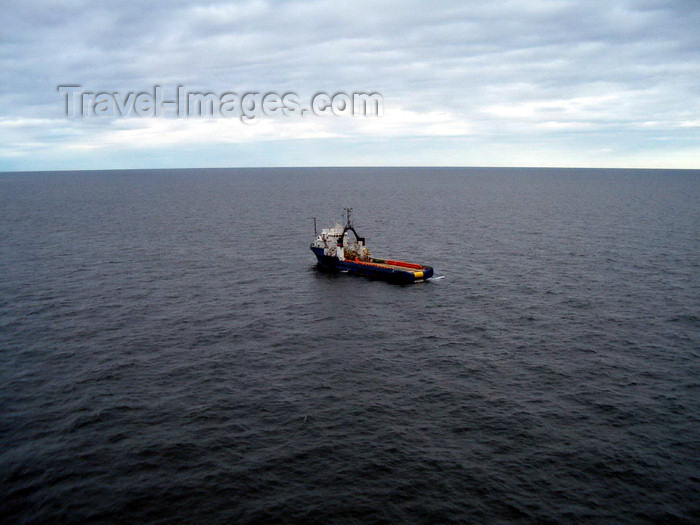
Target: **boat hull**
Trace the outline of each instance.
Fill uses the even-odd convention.
[[[419,282],[428,279],[433,276],[433,267],[397,261],[372,258],[366,261],[354,260],[340,260],[335,257],[325,255],[323,248],[310,246],[317,258],[319,267],[325,270],[343,272],[354,274],[401,284]]]

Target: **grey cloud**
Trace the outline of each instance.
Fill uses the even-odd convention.
[[[448,111],[499,133],[498,119],[484,109],[498,104],[513,105],[616,93],[633,98],[601,113],[585,112],[578,116],[608,126],[611,118],[619,126],[649,120],[679,123],[698,119],[698,77],[700,73],[700,4],[695,1],[638,0],[617,2],[510,0],[491,2],[416,1],[364,2],[253,0],[249,2],[64,2],[7,0],[0,8],[4,22],[0,32],[0,117],[60,116],[58,83],[79,83],[89,89],[121,90],[146,89],[155,83],[178,84],[214,90],[294,90],[307,93],[323,90],[377,90],[388,102],[417,112]]]
[[[329,80],[365,82],[370,79],[400,91],[403,64],[429,64],[435,78],[444,74],[449,81],[461,70],[466,80],[490,71],[478,67],[480,61],[500,61],[501,71],[493,80],[500,81],[507,66],[514,66],[513,78],[526,72],[519,66],[528,61],[536,66],[560,59],[560,68],[548,67],[547,72],[566,72],[566,60],[583,75],[588,61],[607,57],[624,59],[617,67],[588,71],[588,78],[619,73],[630,63],[661,65],[681,49],[694,59],[699,45],[694,29],[698,14],[685,3],[682,20],[662,2],[644,4],[645,9],[621,8],[619,3],[579,2],[542,3],[534,2],[468,2],[442,9],[439,2],[425,3],[347,3],[319,2],[253,2],[197,5],[183,2],[146,4],[122,2],[107,5],[100,3],[70,4],[63,10],[35,3],[31,9],[18,2],[9,22],[11,29],[2,54],[14,80],[38,70],[55,81],[72,81],[62,77],[73,75],[77,80],[103,82],[192,81],[220,84],[232,77],[248,83],[265,83],[270,76],[306,78],[308,84]],[[12,61],[17,55],[24,57],[21,65]]]

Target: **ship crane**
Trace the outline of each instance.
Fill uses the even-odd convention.
[[[362,246],[366,243],[364,238],[359,236],[354,228],[352,224],[351,217],[352,208],[343,208],[346,215],[346,223],[341,236],[338,241],[338,244],[341,245],[344,237],[347,231],[352,231],[358,243]]]

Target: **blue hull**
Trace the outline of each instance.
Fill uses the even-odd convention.
[[[317,257],[319,267],[329,271],[333,271],[346,272],[350,273],[397,283],[410,283],[428,279],[433,276],[433,267],[423,266],[416,268],[399,269],[384,267],[374,264],[369,264],[347,260],[341,261],[335,257],[325,256],[323,248],[317,248],[312,246],[311,249]],[[374,261],[383,262],[382,260],[372,260]]]

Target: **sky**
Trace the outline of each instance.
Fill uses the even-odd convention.
[[[700,169],[700,0],[522,0],[460,1],[248,0],[228,2],[156,1],[2,0],[0,12],[0,171],[223,167],[330,166],[500,166]],[[219,115],[181,112],[177,88],[190,93],[211,93]],[[356,93],[379,94],[381,115],[351,115],[342,103]],[[281,111],[280,98],[291,93],[298,104],[289,115]],[[250,111],[256,111],[247,121],[237,116],[246,93]],[[156,116],[156,85],[167,102]],[[316,109],[311,102],[316,94],[327,94]],[[229,94],[228,114],[221,110],[224,94]],[[265,114],[261,97],[272,95]],[[140,93],[145,93],[138,105],[128,106]]]

